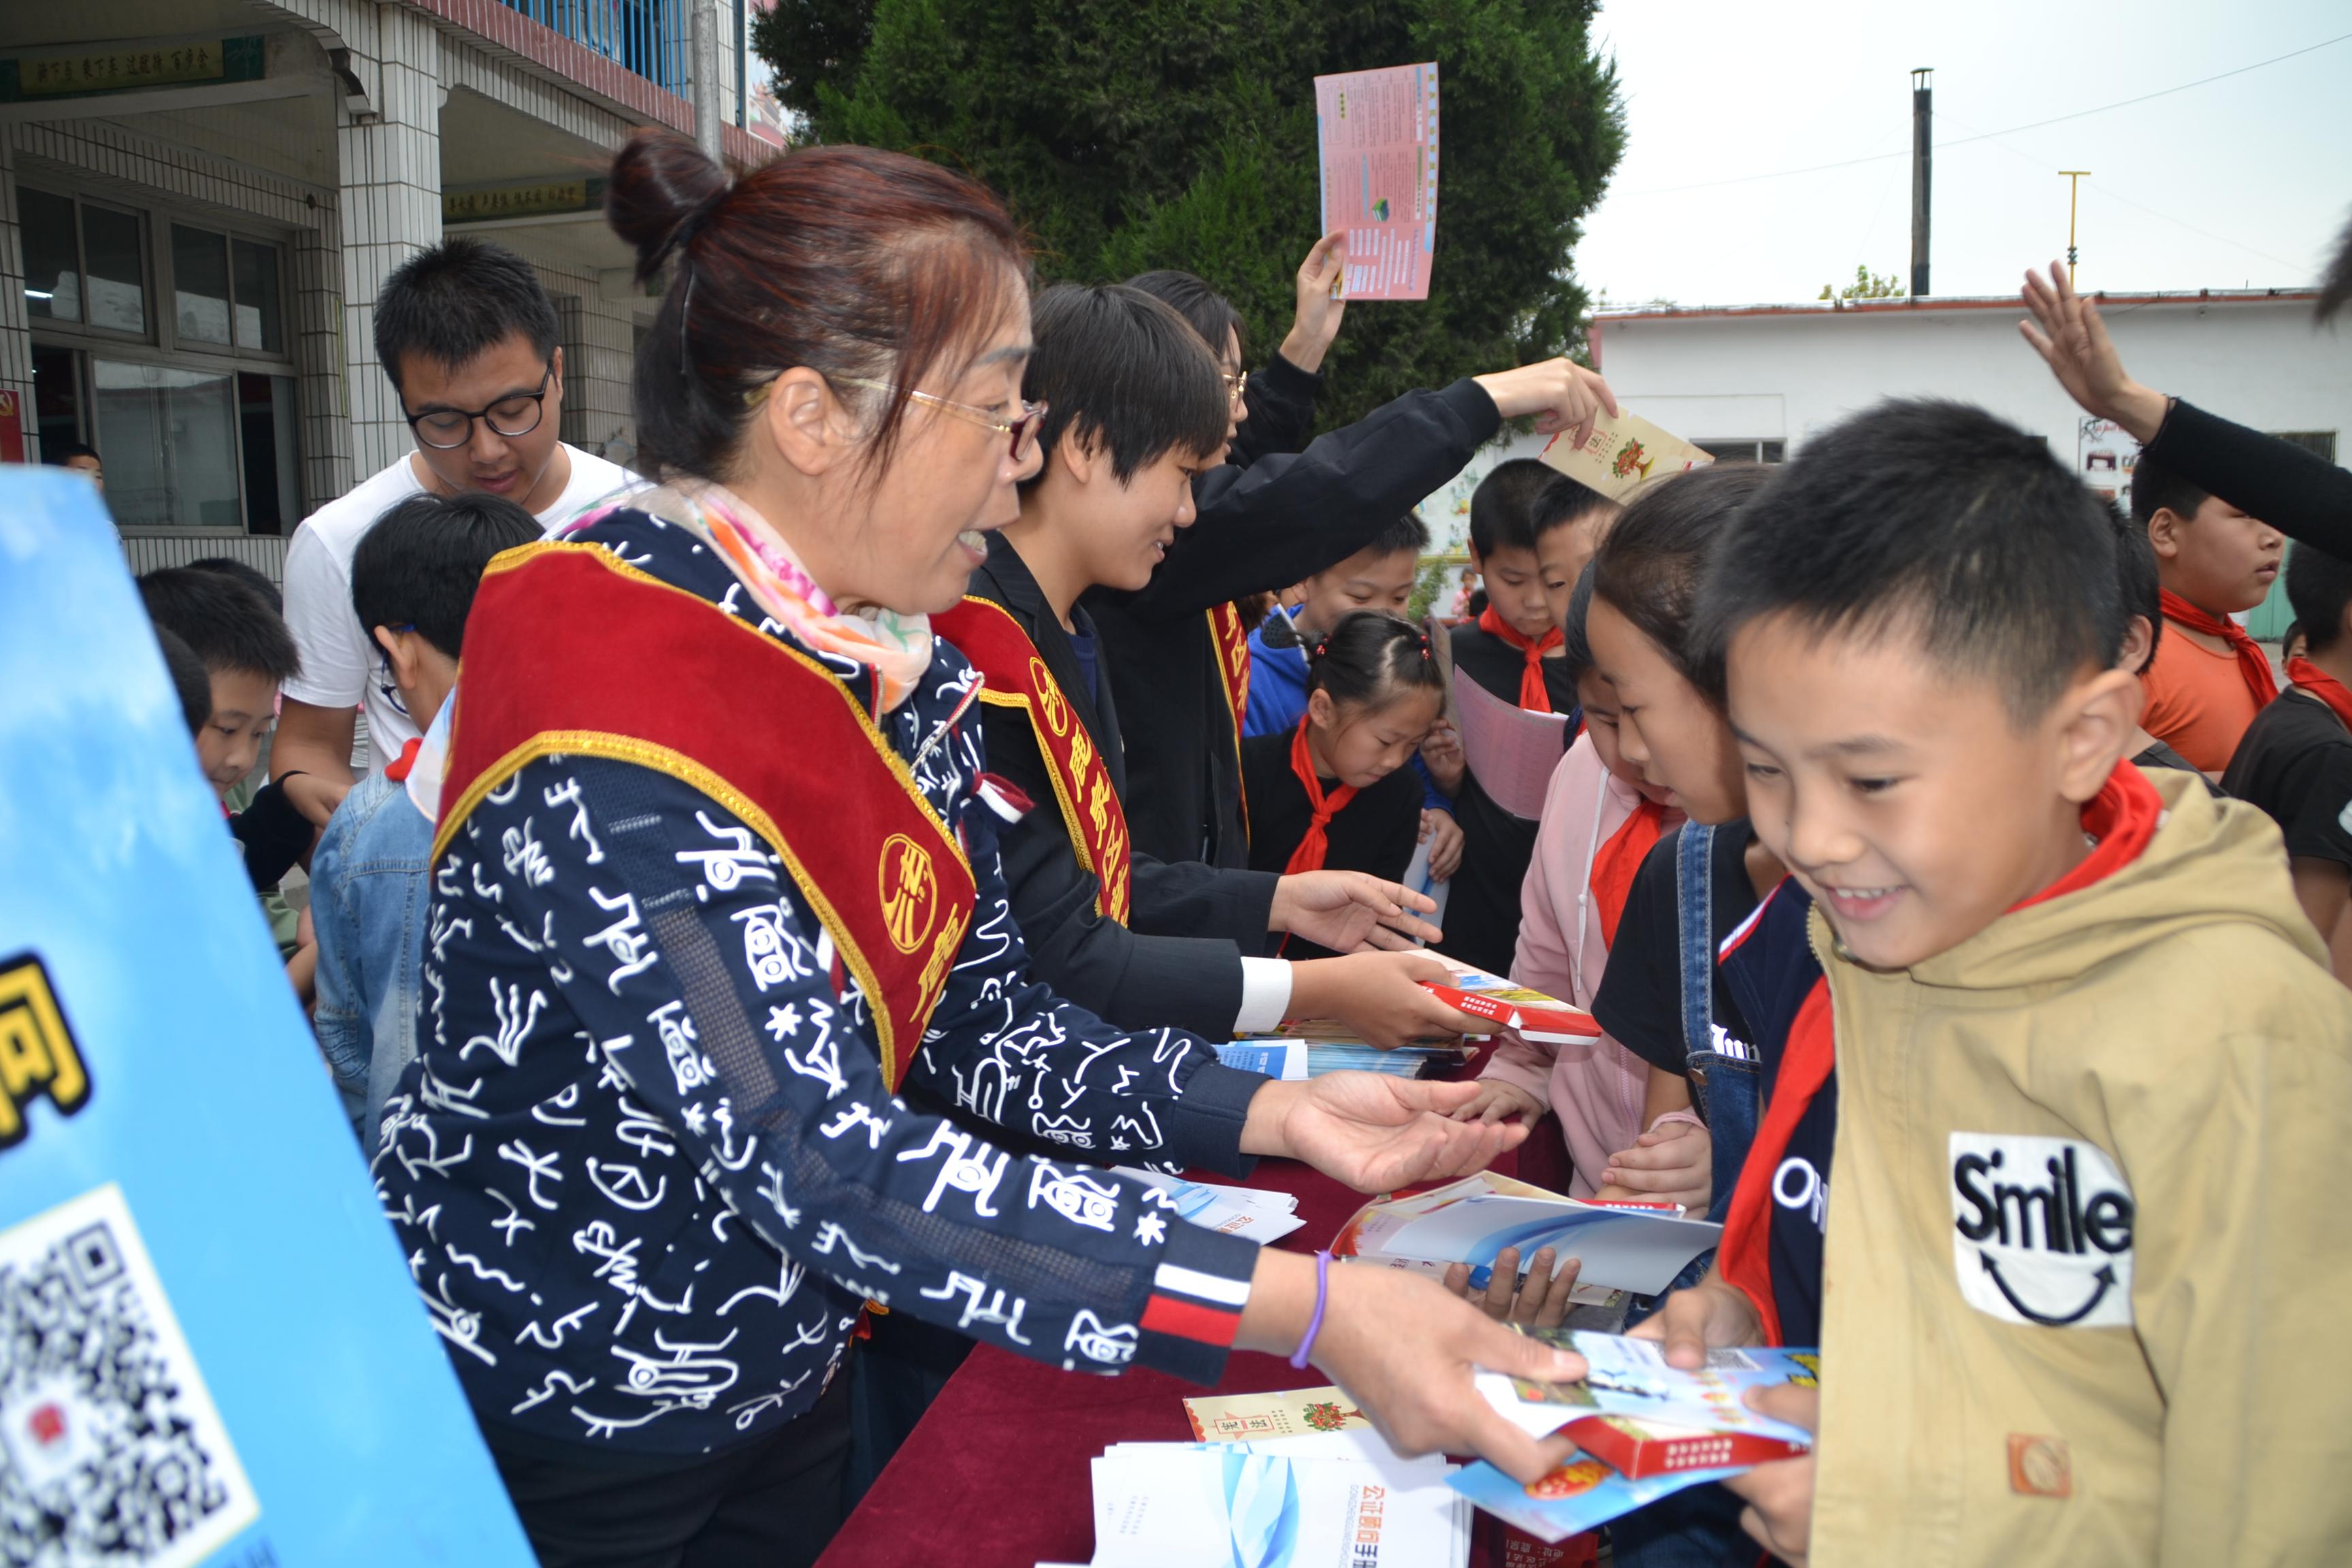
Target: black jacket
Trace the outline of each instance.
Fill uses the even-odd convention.
[[[2177,398],[2144,456],[2210,493],[2260,519],[2294,541],[2346,560],[2352,560],[2352,473],[2295,444],[2240,426]]]
[[[1170,865],[1139,851],[1131,855],[1131,929],[1097,910],[1097,878],[1081,867],[1058,809],[1046,763],[1025,711],[988,705],[982,716],[988,767],[1026,793],[1035,806],[1024,819],[999,830],[999,848],[1015,921],[1029,949],[1034,974],[1063,995],[1121,1027],[1178,1026],[1215,1038],[1229,1037],[1242,1002],[1242,954],[1266,951],[1268,916],[1277,877],[1197,863]],[[1124,798],[1128,784],[1117,704],[1106,684],[1099,704],[1088,689],[1069,641],[1025,564],[1002,534],[989,536],[989,560],[973,574],[968,592],[1001,605],[1022,626],[1095,743],[1115,788]],[[1088,627],[1086,610],[1072,614],[1083,632]]]
[[[1455,818],[1465,836],[1463,860],[1453,880],[1444,917],[1444,940],[1435,944],[1439,951],[1496,974],[1507,974],[1513,961],[1522,912],[1522,888],[1535,846],[1538,824],[1508,812],[1486,795],[1474,775],[1466,773],[1455,802]],[[1451,644],[1454,665],[1488,691],[1516,706],[1525,661],[1521,652],[1473,624],[1453,627]],[[1554,710],[1577,715],[1574,682],[1567,676],[1565,660],[1546,658],[1541,666]],[[1573,716],[1563,735],[1571,741],[1577,731],[1578,719]]]
[[[1212,470],[1194,483],[1198,520],[1181,532],[1148,587],[1133,593],[1092,592],[1086,600],[1102,639],[1102,666],[1128,721],[1129,826],[1137,849],[1170,861],[1197,859],[1232,868],[1248,864],[1236,739],[1205,612],[1237,597],[1288,587],[1350,555],[1457,474],[1500,426],[1500,416],[1485,390],[1465,378],[1441,391],[1413,391],[1295,454],[1268,453]],[[1300,374],[1278,360],[1265,378],[1276,388]],[[1273,431],[1253,432],[1258,404],[1244,435],[1263,442]]]

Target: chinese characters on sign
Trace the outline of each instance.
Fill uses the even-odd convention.
[[[1437,66],[1427,63],[1315,78],[1322,194],[1322,233],[1344,227],[1349,235],[1343,290],[1349,300],[1424,300],[1428,297],[1437,204],[1439,125]]]

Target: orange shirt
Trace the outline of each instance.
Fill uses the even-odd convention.
[[[2153,664],[2142,679],[2147,699],[2141,726],[2156,738],[2168,742],[2197,769],[2217,773],[2224,770],[2260,708],[2233,652],[2210,650],[2168,620]]]

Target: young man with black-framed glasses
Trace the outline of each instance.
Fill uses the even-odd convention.
[[[330,784],[337,801],[354,777],[351,763],[357,715],[363,712],[376,764],[398,759],[431,716],[411,714],[352,605],[351,561],[361,541],[387,511],[413,495],[486,493],[520,504],[549,532],[635,479],[619,466],[560,441],[564,366],[553,304],[526,260],[501,247],[459,237],[416,254],[391,274],[376,301],[373,339],[416,448],[305,521],[291,541],[286,563],[284,615],[302,654],[301,676],[288,682],[271,758],[273,774],[303,771]]]

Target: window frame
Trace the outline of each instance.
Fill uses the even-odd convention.
[[[76,266],[84,300],[81,321],[26,317],[31,343],[77,353],[77,424],[80,440],[95,436],[97,391],[92,358],[230,376],[247,374],[286,377],[295,382],[295,471],[301,473],[300,371],[294,349],[299,336],[292,310],[292,241],[288,230],[164,199],[139,203],[110,195],[91,198],[37,173],[16,184],[72,204]],[[89,323],[87,251],[81,213],[87,205],[133,216],[142,224],[140,251],[148,331],[137,335]],[[230,342],[226,345],[179,341],[175,277],[170,231],[173,225],[222,238],[229,265]],[[269,247],[277,252],[277,303],[281,348],[278,353],[238,347],[235,324],[237,300],[235,246],[238,241]],[[192,524],[116,524],[123,538],[246,537],[287,538],[291,533],[256,534],[249,516],[251,490],[241,419],[236,419],[236,460],[239,524],[234,529],[209,529]]]

